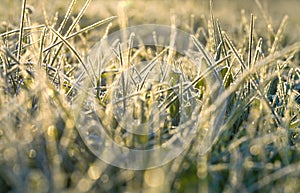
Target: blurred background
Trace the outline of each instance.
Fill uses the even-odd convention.
[[[84,26],[90,24],[101,19],[120,14],[118,12],[121,7],[125,7],[128,17],[128,25],[133,25],[149,23],[166,24],[170,24],[170,17],[173,13],[177,16],[176,21],[177,25],[185,25],[191,23],[191,15],[193,15],[196,21],[195,26],[198,27],[202,25],[201,21],[205,21],[204,17],[209,18],[209,0],[190,0],[186,1],[176,0],[132,0],[122,1],[112,0],[108,1],[100,0],[93,0],[87,10],[84,17],[80,22]],[[293,42],[300,39],[300,19],[299,14],[300,0],[264,0],[260,1],[252,0],[213,0],[213,12],[216,18],[220,20],[223,29],[230,32],[235,24],[241,22],[242,9],[246,17],[250,18],[251,12],[258,18],[256,22],[256,29],[260,28],[265,29],[268,23],[272,23],[275,28],[279,26],[282,19],[285,15],[289,16],[287,32],[290,36],[290,41]],[[71,1],[69,0],[64,1],[58,0],[51,1],[39,0],[28,0],[27,3],[32,6],[32,20],[43,22],[46,16],[52,19],[57,12],[59,19],[62,19]],[[21,6],[21,0],[2,0],[0,8],[1,28],[2,32],[8,23],[18,25]],[[78,0],[75,6],[75,10],[79,11],[86,0]]]

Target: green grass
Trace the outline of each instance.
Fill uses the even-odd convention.
[[[190,147],[180,156],[162,167],[140,171],[132,171],[110,166],[93,155],[83,142],[76,128],[71,102],[76,93],[75,85],[78,80],[78,73],[84,68],[89,68],[84,60],[90,48],[107,32],[115,31],[125,26],[150,22],[172,23],[168,7],[173,3],[165,0],[161,4],[149,3],[149,10],[161,10],[161,15],[145,17],[139,11],[141,2],[130,1],[122,8],[119,3],[114,5],[92,1],[89,8],[89,1],[71,1],[69,5],[57,5],[60,11],[57,15],[47,10],[44,18],[42,9],[36,5],[34,14],[30,14],[24,1],[19,6],[20,21],[6,21],[0,29],[0,181],[0,192],[162,192],[298,192],[300,188],[300,59],[300,41],[296,34],[300,33],[294,17],[290,16],[292,24],[296,24],[292,30],[287,17],[276,18],[273,22],[263,4],[259,12],[260,3],[250,2],[253,10],[223,14],[220,4],[216,1],[210,13],[207,1],[192,1],[187,6],[195,13],[186,12],[178,9],[185,6],[177,0],[172,13],[176,15],[179,28],[193,34],[195,44],[201,42],[218,63],[217,68],[225,88],[224,92],[214,100],[214,105],[208,105],[204,112],[203,120],[209,119],[209,113],[227,103],[225,119],[210,151],[204,154],[199,154],[201,135],[195,137]],[[156,57],[142,48],[136,60]],[[206,83],[199,79],[196,85],[205,93]],[[94,17],[96,7],[103,11],[103,17]],[[137,146],[144,143],[143,139],[130,138],[124,140],[136,140]],[[197,4],[200,10],[207,9],[204,14],[197,12]],[[232,4],[221,4],[231,9]],[[176,109],[176,102],[169,110]],[[34,6],[39,3],[28,0]],[[13,9],[6,14],[15,13]],[[205,124],[197,130],[202,131]],[[255,12],[254,17],[249,12]]]

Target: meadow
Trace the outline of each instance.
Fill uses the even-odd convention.
[[[297,0],[270,0],[236,1],[232,0],[148,1],[129,0],[123,1],[82,0],[54,1],[22,0],[2,0],[0,9],[0,192],[188,192],[275,192],[295,193],[300,191],[300,20],[297,8],[300,4]],[[180,140],[180,135],[173,134],[185,119],[197,122],[191,136],[184,136],[190,140],[184,151],[168,162],[155,167],[134,170],[111,165],[99,158],[97,148],[102,149],[96,139],[99,135],[96,130],[85,130],[92,121],[79,122],[78,113],[85,109],[87,117],[99,116],[106,133],[119,144],[135,149],[157,147],[167,142],[175,136]],[[143,24],[150,24],[174,26],[190,35],[190,45],[194,48],[193,53],[202,55],[206,68],[197,67],[198,60],[194,61],[195,67],[185,56],[157,46],[145,46],[141,43],[122,52],[121,46],[114,47],[115,60],[108,62],[102,71],[89,66],[89,57],[99,53],[92,50],[93,46],[119,30]],[[129,111],[136,116],[141,116],[141,124],[153,119],[146,108],[156,106],[155,100],[166,106],[162,111],[167,114],[154,128],[159,134],[150,137],[126,133],[125,129],[133,129],[134,124],[121,118],[127,102],[136,96],[140,97],[133,102],[140,101]],[[83,73],[88,81],[92,75],[92,98],[99,110],[92,115],[87,104],[79,107],[73,105],[79,97]],[[152,72],[153,64],[161,61],[162,75],[156,82],[146,82],[149,73],[153,78],[158,72]],[[138,91],[124,83],[124,74],[129,74],[133,85],[138,87]],[[135,63],[145,65],[148,74],[143,75]],[[133,42],[131,35],[125,41]],[[188,101],[183,108],[182,101]],[[130,98],[124,93],[131,93]],[[170,74],[168,68],[174,69]],[[121,82],[115,82],[119,77]]]

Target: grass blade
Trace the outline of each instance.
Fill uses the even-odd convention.
[[[270,53],[271,54],[273,54],[276,50],[282,38],[282,35],[284,31],[288,20],[288,16],[286,15],[285,14],[284,18],[283,18],[279,28],[275,36],[274,41],[271,48]]]
[[[28,31],[32,31],[34,29],[38,29],[43,28],[46,26],[43,24],[41,25],[33,26],[25,27],[24,25],[23,30],[23,32]],[[14,30],[10,30],[12,31],[5,32],[1,34],[0,33],[0,37],[6,37],[13,34],[21,32],[20,31],[20,29],[16,29]]]
[[[250,27],[249,39],[248,48],[248,68],[250,67],[252,60],[251,62],[252,57],[252,53],[253,39],[254,22],[254,18],[253,14],[251,14]]]
[[[67,40],[61,35],[52,28],[49,28],[55,35],[59,37],[68,48],[73,52],[77,59],[82,65],[88,76],[93,86],[95,87],[95,84],[96,76],[97,75],[93,74],[94,76],[94,80],[92,77],[90,73],[83,60],[79,54]],[[92,72],[94,72],[93,69]]]
[[[19,32],[20,30],[19,37],[18,45],[17,56],[17,60],[20,60],[22,47],[22,42],[24,30],[24,23],[26,11],[26,1],[28,0],[23,0],[22,6],[21,17],[20,23],[20,27]]]
[[[106,23],[110,22],[115,19],[117,18],[117,16],[113,16],[108,18],[97,22],[78,31],[64,38],[67,40],[71,39],[71,38],[75,37],[80,34],[83,33],[87,32]],[[64,41],[59,41],[55,43],[44,49],[43,52],[49,51],[49,50],[58,45],[62,43]]]
[[[68,36],[74,29],[83,15],[89,4],[91,0],[87,0],[86,2],[80,11],[75,19],[71,25],[68,29],[65,36]],[[54,56],[51,61],[49,65],[52,66],[58,55],[61,50],[62,46],[62,44],[56,51],[54,54]]]
[[[77,0],[72,0],[71,4],[69,6],[65,16],[59,27],[57,31],[60,33],[62,33],[62,31],[65,26],[67,22],[70,17],[70,16],[75,4],[76,4]]]

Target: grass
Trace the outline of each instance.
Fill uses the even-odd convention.
[[[209,8],[208,2],[200,1],[191,1],[187,6],[195,13],[186,13],[178,8],[184,6],[177,0],[171,15],[171,21],[168,7],[173,3],[165,0],[159,5],[149,2],[150,11],[156,8],[162,12],[159,16],[149,15],[148,22],[175,23],[181,29],[194,35],[192,41],[200,54],[205,49],[209,51],[208,61],[214,60],[206,72],[218,71],[225,89],[218,97],[212,97],[213,104],[208,103],[203,110],[201,119],[204,124],[199,126],[190,146],[179,157],[167,164],[158,168],[136,171],[127,170],[108,165],[93,155],[83,142],[77,130],[71,102],[77,94],[76,85],[80,80],[79,75],[83,68],[92,77],[103,78],[108,82],[117,65],[113,66],[109,73],[97,77],[97,72],[92,72],[84,59],[87,55],[89,50],[101,37],[126,26],[145,22],[142,15],[138,10],[142,9],[141,2],[128,1],[114,5],[92,1],[69,1],[70,5],[60,5],[64,11],[57,14],[45,11],[44,16],[39,7],[34,7],[36,14],[31,14],[27,2],[37,6],[39,2],[23,0],[22,4],[18,4],[21,18],[18,22],[8,20],[0,29],[0,150],[0,192],[298,192],[300,184],[300,146],[300,110],[300,42],[296,35],[300,30],[289,28],[289,18],[294,23],[294,17],[282,17],[273,23],[263,3],[255,0],[249,5],[256,8],[254,15],[250,14],[246,11],[222,14],[220,3],[216,1],[210,10],[201,15],[197,10],[197,5],[204,5]],[[224,122],[219,127],[220,132],[213,139],[214,143],[208,152],[199,153],[201,147],[209,146],[206,141],[202,144],[201,132],[210,118],[210,114],[225,104],[227,102]],[[186,71],[193,80],[196,88],[204,92],[198,99],[204,99],[208,88],[205,71],[200,77],[192,74],[193,69]],[[154,59],[158,61],[161,54],[140,47],[135,56],[136,62]],[[119,131],[111,134],[122,136],[124,141],[135,147],[142,147],[150,141],[134,136],[126,136],[123,131]],[[177,98],[168,101],[167,107],[174,125],[176,121]],[[99,20],[93,17],[95,5],[106,15]],[[100,97],[99,104],[108,108],[105,97]],[[103,117],[108,124],[115,125],[114,121]],[[174,54],[172,60],[184,60]],[[122,53],[117,64],[124,62]],[[239,20],[231,19],[238,16]]]

